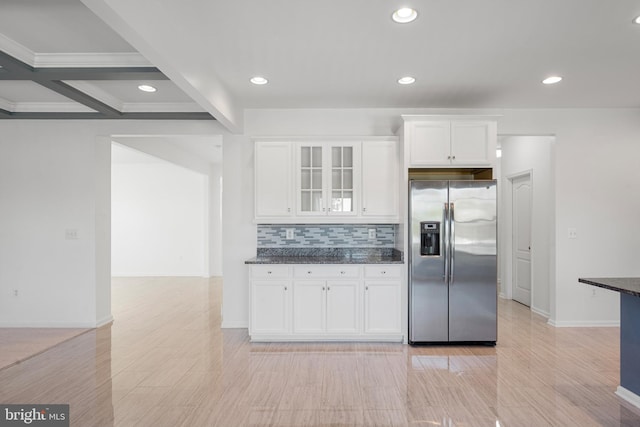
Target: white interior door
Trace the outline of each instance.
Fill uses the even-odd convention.
[[[513,262],[513,278],[512,282],[513,292],[513,299],[527,306],[531,306],[531,212],[532,204],[531,200],[532,190],[530,173],[513,179],[512,184],[513,242],[513,252],[512,256]]]

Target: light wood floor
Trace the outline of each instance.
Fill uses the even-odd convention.
[[[89,330],[90,329],[60,328],[0,328],[0,369],[22,362],[27,359],[65,341]]]
[[[148,279],[118,279],[113,281],[113,324],[81,335],[27,360],[0,371],[0,403],[70,403],[72,426],[306,426],[640,426],[640,412],[625,405],[613,394],[619,382],[619,328],[552,328],[525,307],[509,301],[500,301],[498,346],[494,347],[411,347],[399,344],[354,343],[334,344],[249,344],[246,330],[220,330],[220,282],[201,279],[152,278]]]

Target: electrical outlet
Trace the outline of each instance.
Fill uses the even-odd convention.
[[[571,239],[576,239],[577,237],[577,229],[575,228],[568,228],[568,238]]]
[[[77,229],[66,229],[65,232],[65,239],[68,240],[77,240],[78,238],[78,233]]]
[[[18,297],[19,294],[18,289],[14,289],[13,291],[13,295],[14,297]]]
[[[285,239],[287,240],[291,240],[295,238],[294,233],[295,229],[291,228],[287,229],[285,229]]]
[[[376,229],[374,228],[370,228],[372,229],[368,229],[368,238],[371,239],[375,239],[376,237]]]

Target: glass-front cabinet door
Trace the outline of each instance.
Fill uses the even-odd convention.
[[[350,146],[331,146],[331,201],[330,212],[354,212],[354,185],[353,174],[354,170],[353,155],[354,148]]]
[[[300,147],[299,154],[300,167],[299,186],[299,213],[307,214],[312,213],[320,213],[325,212],[323,196],[324,191],[323,168],[323,146],[309,146],[305,145]]]
[[[360,143],[355,142],[298,143],[298,168],[297,185],[298,209],[297,214],[318,216],[325,215],[354,215],[358,213],[356,203],[360,173],[359,169]]]

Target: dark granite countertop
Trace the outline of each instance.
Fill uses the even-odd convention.
[[[390,248],[283,248],[281,249],[259,248],[257,252],[257,256],[245,261],[245,264],[403,264],[403,259],[402,252],[398,250]]]
[[[579,282],[603,288],[640,297],[640,278],[636,277],[637,278],[579,278]]]

